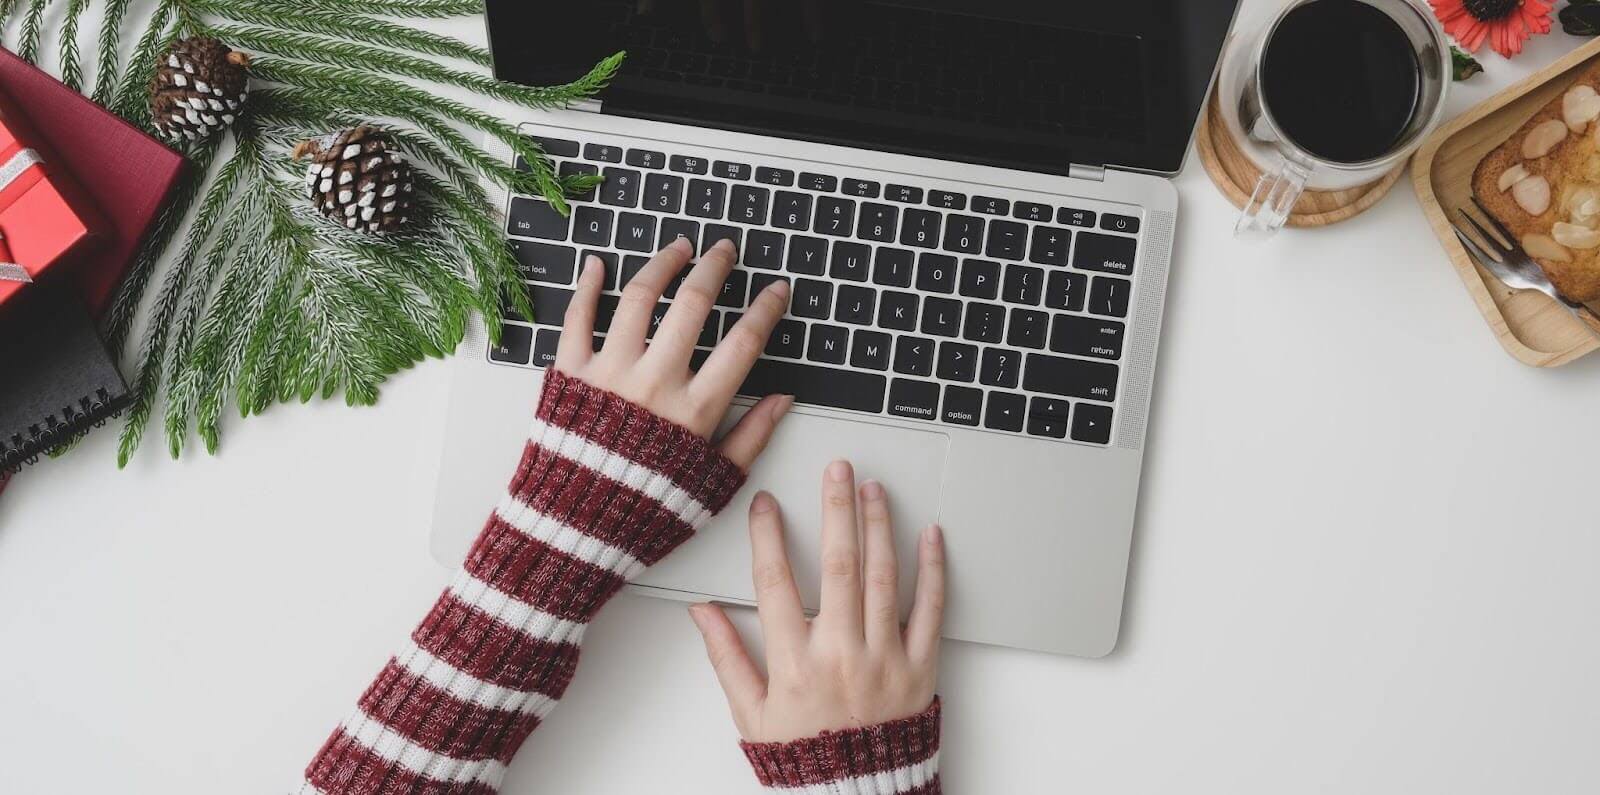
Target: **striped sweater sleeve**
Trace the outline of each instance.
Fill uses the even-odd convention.
[[[820,736],[781,743],[741,743],[761,785],[769,792],[793,795],[941,795],[939,755],[941,704],[938,698],[920,714],[872,726],[840,731],[823,732]]]

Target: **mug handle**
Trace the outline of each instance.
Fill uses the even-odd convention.
[[[1252,194],[1242,210],[1234,230],[1235,237],[1246,239],[1264,239],[1271,236],[1285,225],[1297,201],[1303,193],[1312,168],[1285,156],[1276,173],[1263,173],[1259,178]]]

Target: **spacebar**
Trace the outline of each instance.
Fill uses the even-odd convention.
[[[777,393],[793,395],[798,403],[878,413],[883,410],[887,381],[884,376],[839,369],[760,358],[739,390],[739,394],[750,397],[761,397]]]

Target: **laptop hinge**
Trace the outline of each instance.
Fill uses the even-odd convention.
[[[1105,180],[1106,167],[1075,164],[1069,164],[1068,176],[1074,178],[1102,182]]]
[[[602,113],[602,101],[597,99],[590,98],[576,101],[568,105],[569,109],[597,114]]]

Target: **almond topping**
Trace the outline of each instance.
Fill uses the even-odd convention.
[[[1543,176],[1531,176],[1516,183],[1511,190],[1512,196],[1518,206],[1530,215],[1535,216],[1541,215],[1549,208],[1551,200],[1551,190],[1549,182]]]
[[[1513,165],[1501,173],[1498,182],[1498,189],[1502,192],[1509,190],[1513,185],[1529,176],[1529,172],[1519,163]]]
[[[1567,126],[1563,121],[1550,119],[1535,126],[1525,137],[1522,148],[1522,154],[1525,159],[1535,159],[1544,156],[1554,149],[1568,134]]]
[[[1564,122],[1573,133],[1581,133],[1588,124],[1600,116],[1600,93],[1587,84],[1577,84],[1570,88],[1563,97],[1562,109]]]
[[[1564,262],[1571,262],[1571,253],[1549,236],[1538,234],[1529,234],[1522,237],[1520,241],[1525,252],[1535,258]]]
[[[1558,222],[1553,225],[1551,236],[1557,243],[1569,248],[1586,250],[1600,247],[1600,231],[1577,225],[1562,222]]]

